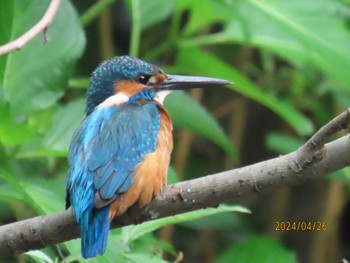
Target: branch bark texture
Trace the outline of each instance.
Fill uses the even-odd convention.
[[[0,46],[0,55],[3,55],[10,52],[14,50],[18,50],[21,48],[30,41],[37,35],[41,32],[43,31],[44,33],[44,39],[45,43],[48,42],[47,31],[54,18],[57,11],[60,5],[62,0],[52,0],[46,12],[40,21],[20,37],[2,46]]]
[[[347,127],[350,122],[350,110],[348,109],[319,130],[308,142],[296,151],[289,154],[248,166],[187,181],[167,186],[160,195],[153,199],[149,205],[141,209],[135,206],[129,209],[127,213],[115,219],[112,224],[112,228],[135,224],[202,208],[215,207],[222,203],[230,201],[249,195],[270,192],[282,187],[300,184],[306,180],[326,175],[350,165],[350,137],[346,135],[328,144],[324,144],[328,137],[338,131]],[[69,210],[36,217],[0,227],[0,255],[5,256],[45,247],[79,237],[79,231],[71,210]]]

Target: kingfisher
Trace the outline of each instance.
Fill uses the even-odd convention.
[[[70,146],[68,158],[69,168],[66,190],[66,209],[72,206],[75,218],[80,227],[82,254],[84,258],[94,257],[105,252],[110,228],[110,223],[113,218],[126,212],[128,208],[136,204],[142,208],[151,201],[154,196],[160,194],[167,181],[167,172],[173,146],[172,125],[169,115],[163,105],[164,98],[174,90],[202,87],[228,85],[229,81],[219,79],[203,77],[172,75],[166,74],[158,67],[136,58],[128,56],[117,56],[101,63],[92,74],[87,94],[86,107],[86,117],[74,133]]]

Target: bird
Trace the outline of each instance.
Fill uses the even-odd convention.
[[[69,167],[66,185],[66,210],[71,206],[80,231],[81,239],[81,250],[83,258],[89,258],[104,254],[107,246],[107,240],[110,228],[110,223],[113,218],[126,212],[128,208],[136,204],[140,207],[147,205],[153,197],[160,194],[167,181],[167,172],[173,147],[172,124],[170,117],[163,105],[165,97],[173,91],[214,86],[223,86],[231,83],[226,80],[206,77],[186,76],[165,74],[159,67],[139,59],[128,56],[116,56],[103,62],[93,71],[86,97],[86,116],[73,135],[69,149],[68,160]]]

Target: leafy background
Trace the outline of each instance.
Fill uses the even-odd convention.
[[[285,1],[271,0],[167,0],[128,0],[72,1],[64,0],[49,31],[50,42],[45,45],[41,34],[20,50],[0,57],[0,223],[4,224],[41,214],[62,210],[64,206],[64,190],[67,168],[66,155],[72,133],[84,117],[84,96],[89,83],[89,74],[102,60],[116,55],[127,54],[139,57],[158,65],[170,73],[201,75],[228,79],[236,84],[224,89],[194,90],[190,93],[173,93],[165,102],[175,126],[175,145],[169,182],[176,182],[253,163],[295,150],[318,128],[350,105],[350,0]],[[241,199],[240,206],[223,205],[218,208],[198,211],[111,231],[108,249],[105,255],[89,262],[169,262],[183,257],[183,262],[340,262],[342,258],[350,258],[350,205],[348,197],[350,170],[345,169],[327,177],[266,195]],[[48,6],[50,0],[1,0],[0,5],[0,44],[4,44],[22,34],[38,21]],[[20,255],[1,262],[82,262],[79,240],[73,240],[60,245]],[[327,231],[275,231],[276,223],[286,221],[318,221],[327,223]]]

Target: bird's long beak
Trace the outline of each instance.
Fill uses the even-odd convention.
[[[214,86],[220,86],[232,84],[231,82],[226,80],[214,78],[205,77],[193,76],[171,75],[167,74],[168,79],[167,79],[156,86],[160,90],[179,90],[195,88],[202,88]]]

